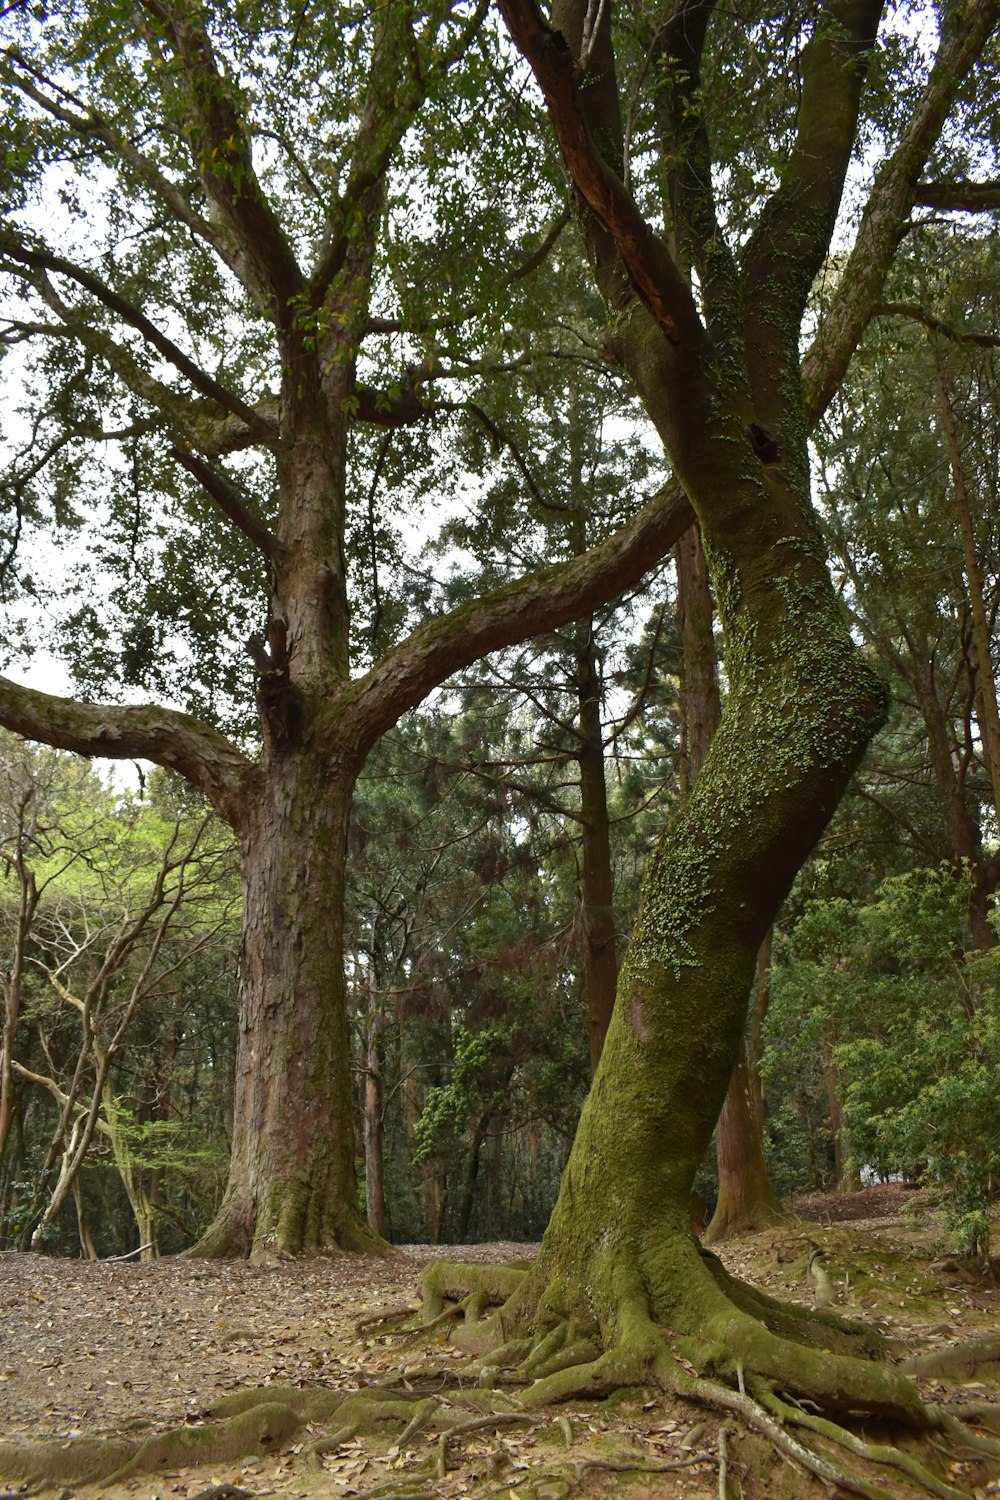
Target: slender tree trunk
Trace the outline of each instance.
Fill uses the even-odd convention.
[[[87,1222],[81,1185],[77,1177],[73,1182],[72,1189],[76,1213],[78,1232],[82,1258],[88,1260],[97,1260],[98,1256]]]
[[[466,1156],[462,1179],[462,1190],[459,1206],[457,1242],[466,1244],[474,1208],[479,1174],[481,1152],[490,1115],[488,1111],[479,1117],[473,1131]]]
[[[388,1239],[384,1172],[383,1071],[382,1039],[385,1031],[386,1019],[381,1003],[370,996],[366,1042],[364,1124],[366,1211],[368,1225],[381,1238]]]
[[[28,940],[39,898],[34,874],[25,864],[23,846],[18,849],[14,862],[19,882],[17,919],[15,928],[13,953],[4,986],[4,1020],[0,1043],[0,1163],[4,1157],[13,1111],[14,1088],[13,1073],[14,1048],[22,1006],[24,966]]]
[[[335,1244],[354,1250],[377,1248],[380,1243],[363,1222],[357,1203],[343,944],[343,904],[347,830],[355,771],[303,738],[295,748],[276,749],[261,781],[243,833],[244,926],[231,1162],[226,1194],[214,1223],[189,1254],[214,1255],[291,1253]]]
[[[588,1007],[588,1028],[592,1069],[596,1069],[613,1009],[617,983],[617,966],[610,840],[601,705],[601,681],[590,621],[576,657],[579,748],[577,756],[580,774],[582,833],[582,893],[585,979]]]
[[[860,1180],[851,1149],[848,1123],[842,1106],[840,1076],[834,1060],[832,1038],[824,1035],[823,1044],[824,1066],[829,1115],[834,1149],[834,1184],[836,1192],[847,1193],[856,1191],[860,1186]]]
[[[693,785],[707,757],[721,717],[721,710],[714,631],[714,611],[707,565],[699,530],[696,526],[689,529],[674,548],[678,587],[677,613],[682,649],[683,669],[680,702],[687,767],[684,776],[688,790]]]
[[[992,789],[994,809],[1000,822],[1000,720],[989,622],[986,610],[982,574],[976,544],[968,479],[951,395],[943,373],[939,367],[937,381],[942,421],[952,475],[953,489],[958,516],[973,623],[982,707],[981,731],[985,761]]]
[[[141,1261],[150,1262],[159,1258],[159,1216],[147,1193],[142,1177],[142,1171],[136,1162],[127,1134],[120,1117],[110,1079],[106,1079],[102,1093],[102,1108],[116,1166],[135,1221]]]
[[[702,1239],[709,1244],[718,1243],[734,1236],[758,1230],[783,1218],[782,1207],[770,1181],[763,1145],[763,1103],[759,1077],[762,1015],[758,1011],[758,996],[768,994],[771,938],[769,931],[758,955],[757,978],[749,1015],[726,1097],[715,1131],[719,1186],[719,1194],[715,1211]]]

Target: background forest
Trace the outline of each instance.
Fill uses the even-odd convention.
[[[338,620],[337,683],[399,658],[410,633],[515,579],[604,543],[668,477],[653,430],[609,349],[606,311],[586,281],[583,241],[541,107],[486,6],[457,7],[427,25],[421,95],[372,100],[394,60],[392,36],[367,51],[345,22],[326,38],[344,97],[320,101],[323,69],[262,23],[259,57],[235,24],[218,45],[267,125],[253,143],[274,203],[300,205],[269,267],[248,270],[212,215],[254,241],[238,191],[242,120],[198,167],[211,211],[195,211],[195,174],[176,146],[166,85],[163,160],[142,156],[124,127],[163,55],[128,64],[103,56],[99,13],[78,48],[105,116],[57,82],[79,56],[53,25],[52,76],[13,40],[0,70],[10,105],[3,270],[12,284],[1,349],[21,408],[8,422],[0,571],[8,659],[53,652],[82,697],[157,695],[252,748],[293,734],[265,692],[281,674],[281,619],[264,598],[283,555],[268,527],[284,524],[273,365],[260,310],[304,245],[322,242],[324,202],[343,210],[336,268],[320,259],[314,282],[331,303],[308,338],[342,341],[351,377],[331,401],[345,492],[340,563],[353,591]],[[934,1188],[965,1246],[988,1253],[990,1209],[1000,1177],[1000,986],[993,896],[1000,881],[1000,733],[996,681],[1000,566],[1000,251],[978,215],[939,197],[920,200],[859,349],[812,438],[816,502],[844,611],[891,690],[892,712],[764,947],[737,1088],[777,1197],[855,1185],[872,1173]],[[351,804],[343,940],[361,1206],[374,1230],[398,1242],[537,1239],[547,1223],[600,1046],[653,843],[691,792],[727,693],[725,649],[695,533],[636,586],[577,621],[419,684],[426,697],[371,743]],[[158,767],[127,792],[79,758],[4,735],[0,745],[0,886],[4,1011],[0,1074],[0,1245],[84,1256],[174,1252],[197,1241],[218,1212],[230,1157],[242,911],[234,835],[189,782]],[[777,179],[801,42],[764,7],[742,78],[721,46],[707,83],[717,140],[732,156],[720,180],[720,213],[735,242],[751,234],[750,195]],[[896,150],[896,115],[932,74],[920,28],[889,27],[866,96],[856,180]],[[936,148],[935,175],[962,182],[984,166],[997,121],[992,88],[970,86]],[[661,189],[642,143],[655,138],[655,109],[638,105],[627,126],[636,199],[655,217]],[[808,327],[821,326],[845,268],[835,249],[812,292]],[[93,274],[65,258],[90,234],[113,245]],[[641,78],[642,17],[623,24],[623,63]],[[735,97],[758,115],[755,140],[729,139]],[[287,308],[276,319],[296,358],[316,352]],[[62,216],[50,250],[37,229],[55,182]],[[314,145],[330,181],[316,179],[293,149],[296,129]],[[302,90],[283,115],[278,51]],[[134,196],[110,193],[102,153],[116,160]],[[720,1186],[711,1154],[699,1182],[710,1211]],[[250,292],[237,318],[222,266]],[[368,202],[377,133],[382,198]],[[787,98],[766,84],[784,66]],[[184,350],[163,332],[185,324]]]
[[[350,830],[347,947],[359,1177],[369,1222],[397,1242],[539,1238],[551,1210],[592,1069],[587,1017],[608,951],[621,953],[634,920],[640,872],[660,827],[692,783],[692,622],[680,608],[674,563],[599,615],[481,663],[383,737],[358,784]],[[999,603],[997,368],[992,337],[952,339],[913,317],[875,326],[816,445],[824,522],[853,629],[888,666],[894,706],[834,822],[787,903],[760,975],[748,1047],[770,1181],[778,1198],[898,1176],[938,1191],[962,1243],[985,1252],[1000,1160],[1000,984],[992,899],[1000,873],[996,834],[1000,779],[988,752]],[[173,1252],[194,1241],[214,1213],[226,1180],[235,1038],[240,895],[230,833],[183,781],[156,768],[128,792],[77,757],[4,737],[0,762],[5,1027],[0,1125],[0,1244],[87,1255]],[[629,467],[642,479],[651,465],[639,432],[624,423],[599,371],[589,398],[608,400],[607,437],[596,452],[567,407],[538,414],[588,473],[588,506],[552,520],[537,473],[534,515],[517,520],[529,433],[503,447],[466,433],[450,460],[479,468],[488,491],[477,528],[455,519],[425,547],[420,578],[459,597],[505,569],[504,539],[519,523],[525,552],[552,545],[547,527],[601,525],[593,487]],[[413,568],[383,573],[370,596],[372,632],[421,599]],[[979,241],[963,262],[984,322],[996,281],[995,247]],[[945,254],[936,228],[920,243],[923,283]],[[713,1155],[700,1179],[710,1209],[718,1189]],[[702,621],[701,661],[724,648]]]

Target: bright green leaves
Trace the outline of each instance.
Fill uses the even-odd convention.
[[[946,1195],[951,1222],[974,1245],[980,1239],[1000,1160],[1000,972],[996,950],[970,951],[967,924],[972,877],[941,866],[885,880],[872,900],[865,903],[837,899],[811,904],[795,928],[775,970],[768,1028],[772,1038],[764,1068],[775,1086],[788,1082],[797,1056],[811,1050],[817,1064],[838,1070],[855,1171],[867,1170],[938,1185]]]

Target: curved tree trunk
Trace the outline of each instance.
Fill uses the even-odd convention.
[[[763,1119],[755,1073],[758,1059],[752,1054],[749,1024],[743,1036],[715,1133],[719,1191],[715,1211],[703,1237],[708,1244],[773,1223],[781,1214],[781,1207],[770,1181],[763,1146]],[[707,565],[698,528],[694,526],[674,548],[678,582],[678,615],[684,666],[681,702],[688,788],[696,780],[709,752],[721,715],[713,621],[714,612]],[[769,945],[765,939],[757,966],[769,963]]]
[[[785,508],[780,522],[713,554],[728,629],[731,691],[719,730],[691,798],[666,832],[647,872],[640,921],[622,967],[616,1009],[539,1259],[512,1312],[532,1321],[540,1304],[599,1334],[605,1349],[625,1346],[647,1355],[642,1342],[662,1327],[710,1341],[715,1320],[726,1330],[727,1348],[764,1374],[778,1357],[761,1325],[752,1324],[753,1345],[698,1251],[687,1226],[690,1187],[719,1114],[742,1031],[758,950],[803,859],[820,835],[885,708],[885,691],[850,639],[804,515]],[[782,1378],[796,1386],[782,1344]],[[810,1361],[811,1388],[828,1378]]]
[[[297,750],[276,751],[249,812],[243,840],[244,922],[232,1153],[227,1191],[213,1225],[191,1253],[205,1255],[292,1253],[336,1244],[348,1249],[374,1249],[380,1242],[364,1222],[358,1208],[343,951],[343,898],[347,827],[355,772],[305,739]]]

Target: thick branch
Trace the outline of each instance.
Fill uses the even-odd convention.
[[[917,205],[947,211],[981,212],[1000,210],[1000,181],[995,180],[982,182],[962,180],[919,183],[914,200]]]
[[[190,146],[207,194],[233,236],[254,282],[262,304],[277,329],[289,331],[296,314],[295,304],[304,287],[304,278],[278,220],[264,194],[253,167],[250,144],[242,119],[216,61],[208,31],[194,20],[195,8],[146,0],[145,8],[165,30],[173,50],[183,68],[191,103],[192,125]]]
[[[0,676],[0,725],[26,738],[84,755],[118,759],[145,759],[177,771],[206,794],[221,817],[236,829],[243,819],[245,794],[253,773],[252,763],[221,733],[180,712],[156,706],[121,706],[88,704],[29,689]]]
[[[594,549],[563,564],[551,566],[498,589],[421,627],[384,658],[367,676],[346,686],[331,702],[326,713],[338,723],[340,733],[353,733],[356,749],[362,756],[403,712],[419,703],[433,688],[483,655],[551,630],[608,602],[654,567],[694,522],[694,512],[679,486],[669,485],[659,492],[630,525]]]
[[[797,330],[814,279],[828,251],[856,135],[860,98],[884,0],[833,0],[823,7],[802,57],[802,89],[795,142],[777,188],[764,207],[743,257],[753,324],[764,324],[773,318],[775,303]]]
[[[709,24],[718,0],[677,0],[674,10],[654,40],[650,61],[655,64],[657,121],[665,138],[661,153],[667,169],[673,231],[686,264],[696,264],[710,324],[718,313],[731,324],[737,281],[735,264],[719,223],[712,179],[712,162],[701,73],[702,58]]]
[[[983,0],[964,14],[963,22],[941,47],[920,102],[898,146],[881,171],[870,196],[854,246],[828,309],[819,320],[817,335],[802,364],[807,416],[811,427],[821,418],[845,375],[848,364],[882,294],[885,281],[917,196],[920,177],[961,86],[1000,21],[1000,0]]]
[[[530,64],[544,96],[566,165],[580,198],[614,240],[634,287],[671,344],[696,344],[703,338],[703,330],[689,289],[666,248],[642,214],[620,178],[605,163],[590,134],[579,99],[573,59],[564,37],[546,25],[533,0],[499,0],[500,9],[514,42]]]
[[[376,36],[369,79],[345,188],[328,224],[323,250],[310,280],[309,293],[312,306],[319,310],[352,253],[352,247],[367,237],[358,227],[380,211],[382,198],[381,185],[394,152],[425,97],[426,85],[411,62],[415,41],[412,28],[412,7],[397,0],[375,17]]]

